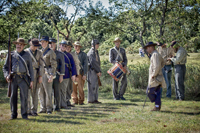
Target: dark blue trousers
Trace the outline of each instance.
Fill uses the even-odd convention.
[[[161,105],[161,88],[159,85],[158,87],[148,88],[147,87],[147,91],[146,91],[149,98],[151,102],[155,102],[155,105]]]

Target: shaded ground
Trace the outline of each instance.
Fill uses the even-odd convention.
[[[78,105],[70,110],[62,110],[62,112],[53,112],[53,115],[41,114],[36,117],[28,117],[31,119],[27,121],[22,119],[21,120],[20,109],[19,110],[18,120],[8,121],[10,114],[9,100],[6,96],[6,92],[5,88],[0,88],[0,126],[1,132],[121,132],[186,132],[200,132],[200,102],[194,101],[182,101],[182,102],[171,100],[173,99],[162,98],[162,108],[161,112],[153,112],[149,111],[153,108],[153,104],[151,104],[148,99],[146,105],[142,111],[143,104],[145,97],[144,91],[136,90],[130,93],[126,93],[126,101],[113,101],[111,92],[104,92],[100,91],[99,99],[103,104],[86,104],[82,106]],[[17,106],[20,107],[20,104]]]

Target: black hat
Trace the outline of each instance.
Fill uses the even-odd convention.
[[[38,47],[41,46],[38,39],[36,38],[34,38],[30,40],[29,43],[30,44],[36,46],[34,47]]]
[[[162,46],[166,43],[158,43],[157,47],[158,46]]]
[[[53,38],[50,38],[49,41],[50,44],[52,42],[57,43],[57,40]]]
[[[44,40],[45,41],[49,41],[49,37],[47,36],[42,36],[42,39],[41,37],[40,41]]]
[[[151,42],[149,42],[145,45],[147,46],[142,47],[145,49],[150,46],[156,46],[158,44]]]
[[[99,42],[97,39],[95,39],[91,41],[91,45],[93,45],[94,42],[95,45],[100,43]]]
[[[175,41],[170,42],[172,43],[171,46],[172,47],[178,42]]]

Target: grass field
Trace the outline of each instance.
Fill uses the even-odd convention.
[[[143,104],[145,97],[145,92],[141,90],[136,90],[131,93],[126,93],[126,101],[113,101],[111,92],[106,92],[100,91],[100,95],[99,99],[103,104],[87,104],[82,106],[78,105],[70,110],[63,110],[59,113],[55,112],[51,115],[43,114],[36,117],[29,117],[29,120],[25,120],[21,119],[20,110],[20,104],[18,104],[19,109],[18,110],[19,114],[17,120],[9,121],[10,115],[9,99],[6,96],[6,90],[1,88],[0,91],[0,126],[1,132],[55,132],[112,132],[144,132],[142,133],[151,132],[200,132],[200,101],[174,101],[170,99],[162,98],[162,108],[160,112],[153,112],[149,111],[153,108],[153,103],[150,103],[148,99],[147,102],[143,110],[142,111]]]
[[[147,56],[145,54],[145,57],[140,57],[140,55],[138,54],[127,54],[128,61],[128,65],[134,64],[134,65],[139,63],[148,62],[149,62],[149,60]],[[187,64],[200,65],[200,53],[189,53],[187,57]],[[104,60],[108,60],[110,58],[107,56],[103,56],[105,55],[99,57]]]
[[[7,88],[3,87],[0,90],[0,132],[4,133],[11,132],[46,132],[88,132],[86,133],[95,132],[107,132],[112,133],[131,132],[131,133],[135,132],[148,133],[146,132],[181,133],[196,133],[200,132],[200,101],[187,100],[185,101],[177,101],[173,100],[175,94],[172,91],[172,99],[165,98],[166,93],[164,89],[162,101],[162,107],[160,112],[152,112],[150,111],[155,105],[148,100],[143,110],[143,106],[146,95],[144,90],[135,89],[128,92],[123,96],[127,99],[124,101],[114,101],[112,96],[112,92],[107,90],[102,87],[100,89],[99,96],[99,100],[103,104],[86,104],[81,106],[79,105],[69,110],[62,109],[62,112],[54,112],[50,115],[44,114],[40,114],[36,117],[30,116],[29,120],[25,120],[21,119],[20,108],[20,99],[18,99],[18,119],[9,121],[11,115],[9,103],[9,98],[6,98]],[[143,58],[140,58],[139,55],[128,55],[129,64],[134,64],[146,62],[148,61],[147,57]],[[200,65],[200,59],[199,61],[200,54],[195,54],[195,53],[188,57],[188,64]],[[108,59],[108,56],[101,56],[101,59]],[[87,100],[87,90],[85,87],[85,95]]]

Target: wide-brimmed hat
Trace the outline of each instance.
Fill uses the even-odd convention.
[[[34,38],[30,40],[29,43],[31,45],[35,45],[33,46],[37,47],[41,46],[38,39],[36,38]]]
[[[47,36],[41,36],[43,37],[39,40],[42,41],[49,41],[49,37]]]
[[[115,39],[113,42],[119,42],[117,41],[121,42],[122,40],[121,41],[119,37],[118,37],[116,38]]]
[[[82,47],[80,42],[78,41],[74,41],[76,42],[72,44],[80,47]]]
[[[52,42],[57,43],[57,40],[53,38],[50,38],[49,41],[50,44]]]
[[[167,44],[165,43],[160,43],[162,42],[159,43],[158,41],[157,46],[162,46]]]
[[[18,38],[17,41],[13,41],[13,44],[19,44],[28,45],[24,42],[26,41],[22,38]]]
[[[92,47],[94,42],[95,45],[100,43],[99,42],[97,39],[93,39],[91,42]]]
[[[147,46],[142,47],[145,49],[150,46],[156,46],[158,44],[151,42],[149,42],[145,45]]]

